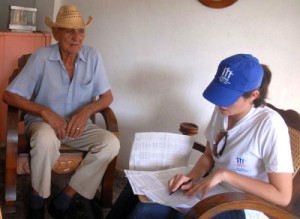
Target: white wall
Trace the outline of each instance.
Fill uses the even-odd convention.
[[[45,17],[47,16],[54,19],[56,18],[56,15],[58,11],[61,4],[60,1],[56,0],[36,0],[35,7],[38,8],[37,30],[43,30],[49,32],[51,32],[50,28],[47,27],[45,23]]]
[[[202,97],[202,92],[214,76],[217,66],[222,59],[236,53],[251,53],[258,57],[262,63],[268,64],[273,73],[273,80],[270,89],[270,102],[281,108],[293,108],[300,112],[299,86],[300,82],[299,74],[300,70],[300,23],[300,0],[240,0],[230,7],[223,9],[211,9],[204,6],[196,0],[76,0],[62,0],[60,4],[75,4],[79,6],[85,18],[92,14],[95,23],[87,30],[86,44],[94,46],[101,51],[110,81],[112,85],[115,98],[112,107],[117,115],[120,129],[120,138],[122,146],[118,160],[118,168],[128,167],[128,159],[133,138],[135,132],[150,131],[163,131],[178,132],[179,122],[188,121],[197,123],[200,128],[199,140],[204,144],[205,140],[202,134],[211,114],[213,106]]]

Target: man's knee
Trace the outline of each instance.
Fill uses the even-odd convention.
[[[101,139],[98,139],[99,143],[98,146],[94,147],[91,147],[90,150],[92,153],[96,153],[101,152],[104,150],[108,152],[109,155],[113,157],[117,155],[119,152],[120,146],[120,142],[118,138],[112,133],[110,132],[106,132],[103,138],[103,135]]]
[[[36,148],[36,149],[45,151],[46,152],[49,150],[57,149],[58,151],[60,144],[60,142],[56,136],[53,130],[49,125],[44,123],[40,123],[35,129],[31,130],[30,137],[30,145],[32,149]]]
[[[120,142],[118,138],[114,135],[112,133],[112,137],[111,137],[112,139],[110,141],[109,146],[111,149],[113,155],[115,156],[119,153],[120,147]]]

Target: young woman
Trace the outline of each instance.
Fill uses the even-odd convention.
[[[205,133],[207,144],[206,151],[199,159],[189,174],[185,175],[178,174],[168,181],[170,192],[180,189],[186,190],[185,194],[189,197],[198,195],[202,199],[206,197],[209,190],[210,195],[218,193],[214,191],[216,185],[220,186],[226,191],[241,191],[251,193],[275,204],[283,206],[287,205],[290,201],[292,193],[292,177],[293,169],[288,131],[287,127],[280,115],[265,105],[265,101],[272,74],[266,65],[261,65],[256,58],[248,54],[238,54],[223,60],[220,64],[213,80],[203,93],[204,97],[216,106]],[[128,218],[132,219],[163,218],[183,218],[184,214],[169,207],[154,203],[141,203],[133,194],[129,184],[127,185],[106,218]],[[247,210],[225,212],[216,216],[213,219],[254,218],[259,218],[259,212]],[[192,183],[180,186],[191,179]],[[209,175],[203,178],[208,171]]]

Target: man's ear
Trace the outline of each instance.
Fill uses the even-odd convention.
[[[58,28],[52,28],[52,33],[53,37],[57,42],[58,40]]]

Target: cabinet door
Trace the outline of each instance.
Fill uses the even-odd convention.
[[[31,33],[9,32],[0,32],[0,98],[0,141],[3,145],[6,141],[7,107],[5,103],[2,100],[3,94],[6,87],[7,87],[9,78],[16,67],[17,69],[18,60],[21,56],[25,54],[32,53],[38,48],[43,46],[50,45],[51,38],[49,33]]]

